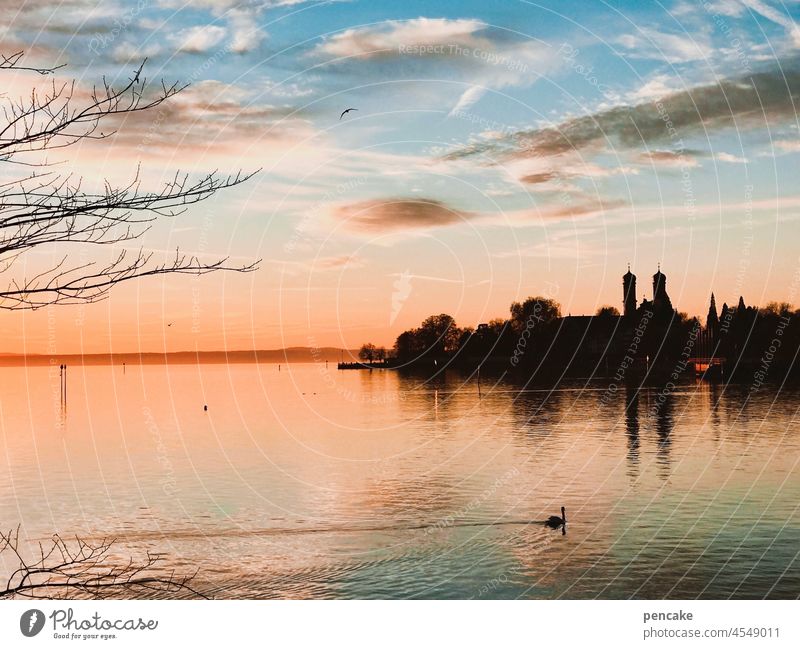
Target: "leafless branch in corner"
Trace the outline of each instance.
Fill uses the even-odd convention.
[[[125,561],[116,560],[111,551],[115,541],[106,539],[93,543],[77,537],[69,543],[56,534],[48,543],[40,543],[30,559],[19,548],[19,528],[6,533],[0,531],[0,554],[7,552],[12,554],[17,565],[4,584],[0,584],[0,599],[71,599],[85,596],[92,599],[172,596],[180,595],[207,598],[189,584],[196,575],[179,576],[173,571],[160,571],[157,564],[162,557],[148,553],[138,562],[132,558]]]
[[[4,55],[0,52],[0,69],[13,69],[27,71],[32,71],[44,75],[50,74],[61,68],[65,67],[66,64],[62,64],[54,67],[30,67],[18,65],[24,55],[24,51],[19,51],[9,55]]]
[[[218,174],[217,170],[198,179],[179,172],[157,192],[142,189],[139,169],[132,170],[133,179],[125,186],[115,186],[105,181],[102,191],[84,191],[82,179],[58,173],[50,162],[41,159],[42,152],[67,148],[83,140],[105,140],[116,131],[100,127],[110,119],[153,109],[185,89],[186,85],[159,83],[153,89],[142,75],[145,61],[117,88],[104,79],[82,100],[73,82],[50,82],[46,91],[33,90],[29,96],[0,104],[0,163],[27,170],[21,177],[0,181],[0,273],[12,273],[18,257],[37,247],[57,244],[66,251],[58,263],[32,277],[12,278],[0,292],[0,309],[34,309],[50,304],[87,303],[102,299],[115,284],[133,279],[169,273],[200,274],[221,270],[248,272],[256,270],[258,262],[236,266],[224,259],[208,262],[177,252],[173,261],[155,263],[152,253],[121,251],[112,263],[87,262],[71,265],[68,248],[71,244],[120,245],[139,239],[156,219],[179,216],[191,205],[251,179],[253,173]],[[21,67],[22,52],[7,56],[0,55],[0,70],[32,70],[45,75],[58,69]]]

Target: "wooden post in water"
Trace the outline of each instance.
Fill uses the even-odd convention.
[[[66,378],[67,368],[66,364],[60,364],[60,390],[61,402],[62,406],[66,406],[67,396]]]

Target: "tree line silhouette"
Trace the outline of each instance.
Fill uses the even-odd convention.
[[[476,327],[460,327],[452,316],[446,314],[430,315],[417,327],[400,333],[386,361],[389,366],[440,369],[446,367],[495,369],[547,379],[569,376],[663,377],[693,372],[695,359],[717,359],[719,371],[726,377],[748,377],[756,384],[796,374],[795,366],[800,344],[800,311],[787,303],[771,302],[762,308],[746,307],[742,298],[734,309],[725,306],[718,317],[713,302],[706,323],[675,310],[659,311],[651,306],[643,306],[635,313],[623,317],[614,306],[601,306],[593,316],[563,316],[560,304],[549,297],[534,296],[511,304],[508,318],[497,318]]]

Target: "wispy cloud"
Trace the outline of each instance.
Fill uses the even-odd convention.
[[[800,47],[800,28],[794,20],[788,15],[761,0],[740,0],[747,8],[769,20],[785,28],[791,39],[795,47]]]
[[[365,265],[365,261],[361,258],[355,255],[340,255],[336,256],[332,256],[315,259],[312,264],[314,269],[320,269],[329,270],[346,268],[351,269],[361,268]]]
[[[721,162],[736,164],[747,164],[748,162],[747,158],[742,157],[731,154],[724,152],[720,152],[715,155],[715,159]]]
[[[631,57],[662,60],[670,64],[686,63],[710,58],[714,50],[708,36],[701,33],[671,33],[663,32],[647,27],[640,27],[635,33],[623,35],[615,41],[629,52]]]
[[[597,196],[584,196],[581,200],[569,201],[570,202],[532,208],[509,211],[499,214],[485,214],[480,220],[480,225],[492,225],[502,227],[518,227],[539,226],[545,222],[602,216],[609,212],[627,206],[626,202],[620,199],[604,198]]]
[[[702,132],[710,133],[731,128],[742,130],[764,128],[795,119],[795,111],[800,98],[800,69],[795,61],[787,61],[785,65],[747,77],[726,79],[714,84],[701,85],[686,91],[672,93],[657,100],[631,105],[623,105],[603,110],[590,115],[567,119],[553,126],[514,132],[497,141],[476,143],[461,147],[444,156],[444,160],[456,160],[485,154],[495,161],[502,160],[555,157],[570,153],[611,151],[616,153],[669,145],[675,150],[681,149],[684,139]]]
[[[331,57],[330,64],[341,65],[371,62],[375,63],[425,61],[425,69],[422,74],[460,80],[468,86],[461,91],[450,112],[451,116],[474,105],[488,90],[530,85],[543,75],[552,71],[563,62],[552,47],[538,40],[522,37],[489,25],[481,20],[465,18],[455,19],[421,17],[406,21],[390,20],[374,25],[349,29],[328,38],[311,52],[314,57]],[[375,69],[385,78],[386,69]]]
[[[291,108],[259,102],[241,88],[215,81],[204,81],[191,86],[160,106],[155,115],[142,113],[129,114],[119,126],[115,141],[152,152],[162,147],[172,151],[177,141],[183,149],[194,147],[228,149],[234,150],[253,140],[292,142],[309,135],[313,130],[308,123]],[[154,116],[158,118],[156,129],[153,123]]]
[[[791,153],[800,152],[800,141],[796,140],[780,140],[774,142],[774,148],[784,153]]]
[[[124,6],[112,1],[102,3],[95,0],[65,0],[56,4],[47,0],[4,0],[2,14],[0,18],[0,33],[4,32],[3,41],[15,32],[33,30],[38,33],[63,34],[71,36],[110,32],[115,26],[112,20],[125,12]]]
[[[703,152],[694,150],[682,150],[678,151],[664,150],[653,150],[641,153],[638,157],[638,161],[644,164],[660,167],[666,167],[687,168],[700,166],[697,158],[705,155]]]

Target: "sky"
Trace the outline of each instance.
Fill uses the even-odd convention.
[[[652,296],[651,277],[660,263],[673,304],[683,312],[704,317],[712,290],[718,302],[760,304],[775,300],[800,303],[800,253],[796,245],[800,202],[797,172],[800,150],[796,104],[800,97],[800,5],[772,0],[678,0],[674,2],[426,2],[259,0],[140,0],[136,2],[1,0],[0,37],[4,54],[24,49],[26,65],[61,65],[56,80],[74,79],[81,93],[103,80],[123,82],[144,59],[148,80],[189,83],[188,88],[151,113],[120,121],[112,138],[51,153],[49,159],[87,183],[130,181],[140,165],[143,184],[156,189],[177,172],[260,170],[254,178],[153,227],[136,245],[162,259],[179,248],[209,261],[228,256],[238,264],[261,260],[257,272],[151,278],[118,286],[104,303],[0,313],[4,353],[209,350],[309,346],[355,347],[367,341],[390,347],[397,335],[433,313],[449,313],[464,327],[507,316],[510,302],[541,294],[559,301],[564,314],[591,314],[604,304],[622,307],[621,277],[629,265],[638,278],[639,299]],[[111,259],[120,249],[61,245],[25,254],[4,272],[7,282],[66,254],[79,261]],[[6,71],[1,101],[10,101],[53,79]]]

